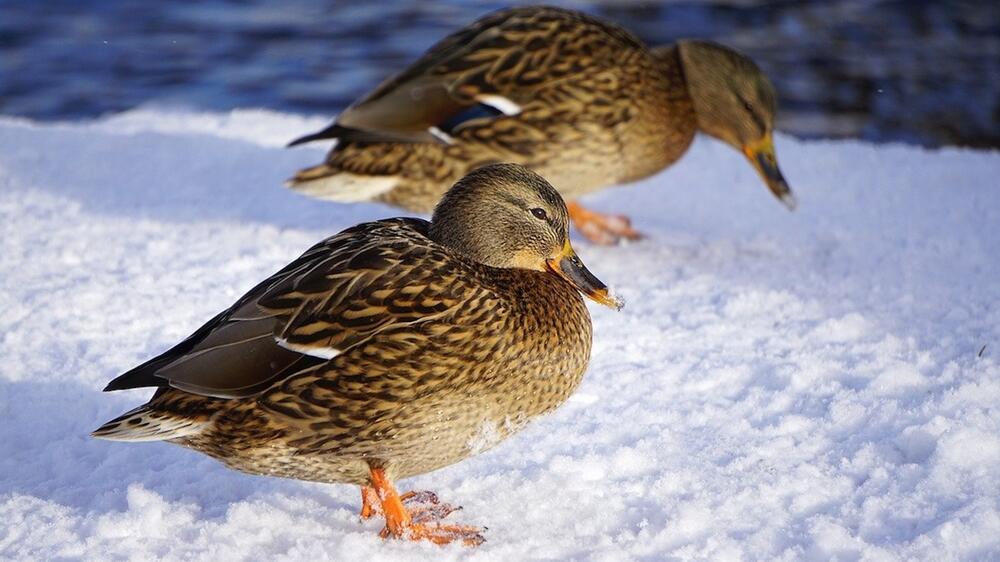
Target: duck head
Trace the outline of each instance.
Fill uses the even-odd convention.
[[[790,209],[795,209],[796,201],[778,166],[773,141],[773,131],[776,109],[776,94],[771,82],[751,59],[732,49],[707,41],[684,40],[678,42],[677,48],[700,130],[727,143],[743,153],[758,172],[772,193]]]
[[[569,221],[567,208],[560,194],[541,176],[518,164],[493,164],[476,169],[458,181],[440,200],[433,213],[429,234],[432,239],[479,263],[498,268],[520,268],[546,272],[561,277],[595,302],[617,309],[623,307],[623,302],[612,295],[607,286],[589,271],[571,246],[568,235]]]

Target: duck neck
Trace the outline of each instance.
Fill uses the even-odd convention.
[[[717,127],[713,127],[708,117],[713,111],[706,105],[706,100],[715,97],[719,88],[718,83],[714,84],[706,70],[704,59],[705,50],[698,41],[690,40],[682,40],[671,47],[670,64],[677,80],[681,80],[688,95],[698,131],[721,140],[725,140],[719,133]]]
[[[659,63],[668,80],[672,84],[681,84],[690,101],[694,105],[697,93],[693,82],[692,69],[685,64],[685,58],[682,52],[683,42],[660,46],[650,50]]]
[[[509,259],[504,256],[510,253],[504,243],[504,239],[498,239],[486,230],[474,227],[489,217],[478,218],[474,216],[438,216],[444,213],[438,213],[429,225],[428,237],[439,244],[474,262],[496,268],[510,267]]]
[[[657,67],[662,73],[662,95],[655,98],[645,109],[650,121],[650,129],[646,137],[658,139],[658,152],[644,159],[645,167],[637,170],[630,179],[636,179],[657,172],[680,158],[687,149],[694,137],[699,125],[680,51],[677,45],[663,45],[650,50]]]
[[[652,48],[651,52],[653,56],[658,62],[668,81],[672,84],[683,84],[686,92],[690,96],[691,94],[680,51],[678,44],[670,44]]]

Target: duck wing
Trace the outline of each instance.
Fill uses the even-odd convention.
[[[458,271],[462,266],[449,254],[426,239],[426,221],[415,219],[392,219],[359,225],[321,242],[249,292],[172,349],[112,380],[105,391],[151,386],[168,386],[200,395],[224,398],[238,398],[255,395],[290,375],[321,364],[359,344],[384,329],[415,323],[446,314],[460,306],[465,283]],[[459,280],[445,285],[436,280],[441,275],[453,275]]]
[[[523,104],[535,99],[538,93],[574,79],[592,80],[603,71],[618,68],[628,53],[647,52],[646,46],[636,37],[621,27],[575,11],[545,7],[525,7],[504,10],[491,14],[444,38],[407,69],[383,82],[370,93],[344,111],[333,125],[322,131],[293,141],[289,146],[326,138],[337,138],[348,141],[427,142],[448,141],[441,131],[449,133],[466,121],[516,115]]]

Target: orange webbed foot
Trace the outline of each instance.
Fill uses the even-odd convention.
[[[441,545],[459,541],[468,546],[477,546],[486,540],[481,534],[485,529],[471,526],[448,524],[442,524],[441,519],[462,508],[441,502],[437,495],[430,491],[408,492],[400,496],[381,469],[371,468],[372,487],[362,487],[363,505],[362,518],[370,517],[379,511],[385,516],[386,526],[379,535],[384,538],[400,538],[414,540],[427,540]]]
[[[630,219],[622,215],[603,214],[589,210],[574,202],[569,202],[567,206],[571,220],[578,231],[591,242],[603,245],[612,245],[624,240],[638,240],[643,238],[643,234],[632,228]]]

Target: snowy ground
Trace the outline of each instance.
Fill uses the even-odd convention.
[[[149,392],[100,393],[108,379],[169,346],[312,243],[351,224],[400,212],[377,205],[344,206],[305,199],[279,186],[298,167],[319,161],[323,149],[284,150],[282,142],[323,125],[325,120],[251,111],[205,115],[144,110],[89,124],[45,125],[0,118],[0,559],[337,559],[810,560],[997,559],[1000,547],[1000,153],[778,139],[779,157],[801,205],[791,214],[772,199],[737,152],[702,138],[679,165],[645,182],[592,197],[591,206],[630,214],[649,239],[624,248],[576,247],[591,269],[629,299],[621,314],[594,307],[595,347],[589,374],[571,402],[492,451],[447,469],[402,482],[402,488],[432,489],[465,509],[452,518],[489,527],[486,544],[477,549],[381,541],[378,522],[359,522],[357,489],[241,475],[195,453],[166,444],[123,444],[92,440],[87,432],[146,398]]]

